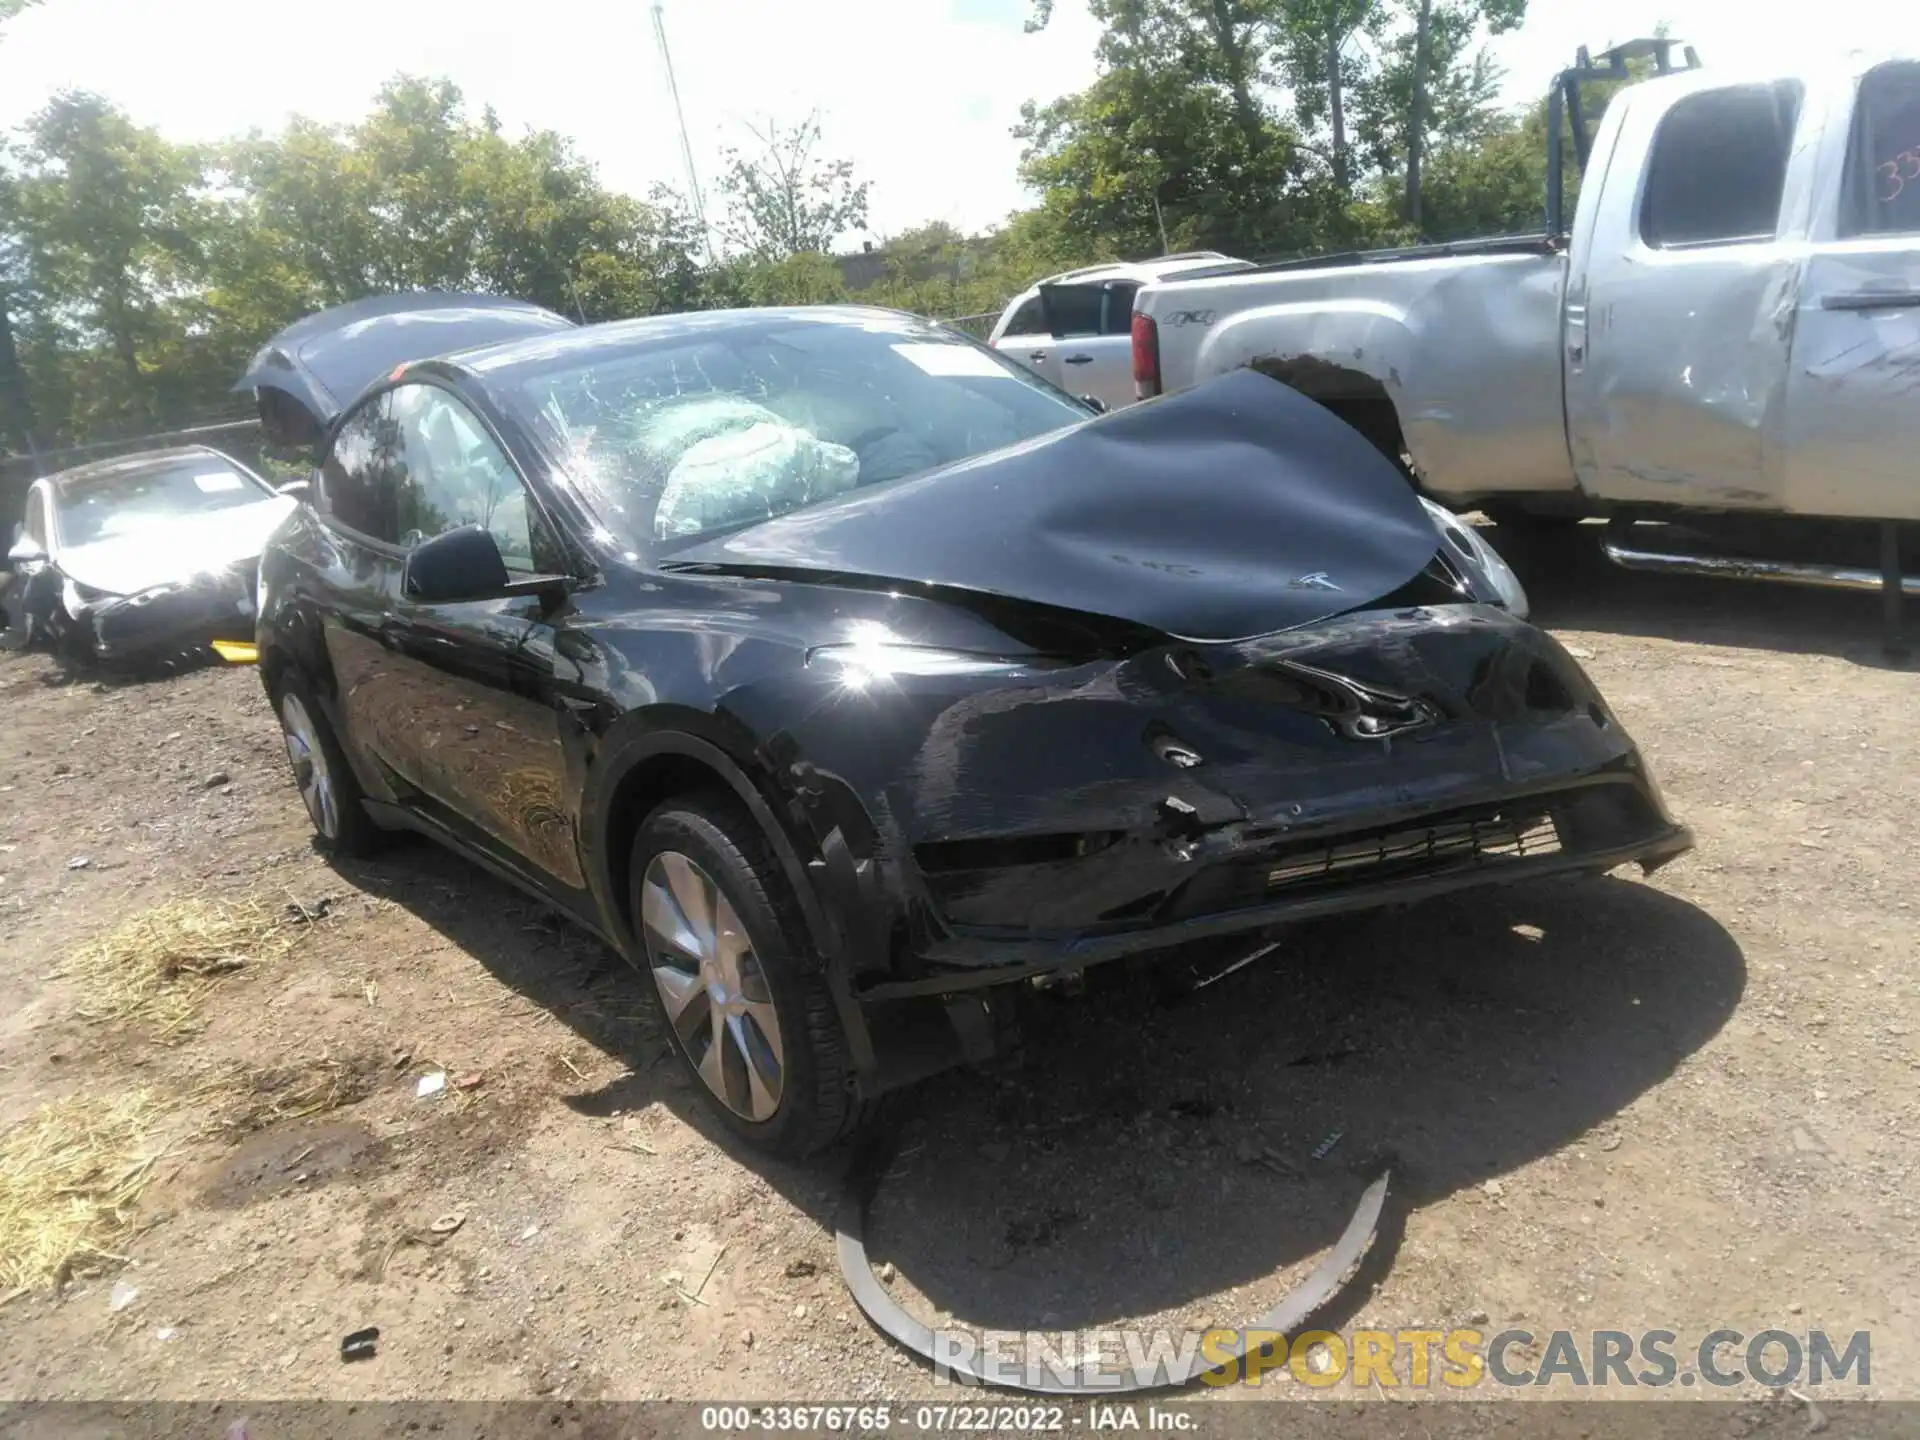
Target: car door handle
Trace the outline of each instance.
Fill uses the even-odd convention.
[[[1065,356],[1062,363],[1070,365],[1079,365],[1093,362],[1093,356],[1084,354]]]
[[[1031,362],[1037,362],[1044,361],[1047,357],[1047,352],[1043,350],[1035,350],[1030,352],[1027,358]]]
[[[1821,309],[1833,311],[1864,311],[1899,308],[1920,307],[1920,292],[1864,291],[1821,296],[1819,303]]]

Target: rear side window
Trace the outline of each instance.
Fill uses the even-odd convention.
[[[1133,303],[1138,287],[1134,282],[1113,282],[1106,287],[1105,305],[1101,333],[1105,335],[1130,335]]]
[[[1044,334],[1046,324],[1040,299],[1037,295],[1022,302],[1007,322],[1003,335],[1021,335]]]
[[[320,468],[320,510],[344,526],[370,538],[390,544],[398,539],[398,495],[405,476],[404,450],[399,431],[390,414],[389,397],[383,394],[366,403],[340,426]]]
[[[1848,235],[1920,232],[1920,64],[1906,62],[1885,64],[1869,72],[1862,81],[1853,124],[1851,160],[1841,230]]]
[[[1797,81],[1727,87],[1698,94],[1679,101],[1660,123],[1650,158],[1640,217],[1640,236],[1649,247],[1664,248],[1727,243],[1765,238],[1775,235],[1801,93]]]

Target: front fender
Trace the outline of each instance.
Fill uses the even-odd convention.
[[[664,705],[628,715],[602,739],[582,809],[583,862],[607,932],[627,955],[638,956],[641,948],[624,898],[634,830],[654,802],[644,773],[652,762],[689,761],[718,777],[759,826],[797,902],[812,945],[825,962],[825,975],[858,1069],[873,1069],[872,1045],[850,983],[862,937],[856,920],[872,887],[870,865],[857,865],[838,826],[818,843],[799,824],[767,764],[720,721],[679,706]]]

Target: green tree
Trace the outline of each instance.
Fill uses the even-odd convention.
[[[1372,83],[1365,87],[1365,104],[1370,113],[1363,122],[1381,171],[1399,170],[1403,178],[1405,219],[1416,232],[1422,232],[1422,171],[1426,155],[1436,145],[1471,139],[1489,122],[1501,75],[1479,41],[1484,34],[1502,34],[1519,26],[1525,17],[1525,0],[1397,0],[1402,28],[1387,39]]]
[[[763,128],[747,127],[755,143],[750,153],[732,147],[725,151],[720,190],[726,198],[726,216],[721,227],[723,239],[737,253],[762,262],[776,262],[808,253],[826,254],[839,235],[866,227],[869,182],[854,180],[852,161],[823,159],[816,154],[822,138],[817,110],[789,130],[770,120]]]
[[[97,96],[71,93],[58,96],[28,122],[19,152],[14,201],[40,311],[33,321],[44,341],[87,354],[86,382],[75,394],[90,418],[142,423],[162,418],[169,377],[155,365],[160,338],[175,320],[168,311],[197,261],[204,220],[200,158],[192,148],[175,146]]]

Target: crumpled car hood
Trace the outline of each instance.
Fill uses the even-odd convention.
[[[1006,449],[830,500],[671,554],[667,568],[831,581],[838,576],[975,590],[1132,622],[1179,638],[1211,641],[1241,639],[1314,623],[1388,596],[1418,576],[1433,559],[1439,539],[1411,484],[1367,440],[1318,404],[1258,372],[1240,370],[1178,395],[1132,406]]]
[[[270,534],[298,502],[283,496],[206,514],[184,516],[79,545],[61,547],[56,562],[61,573],[79,584],[114,595],[132,595],[166,583],[184,583],[200,573],[217,571],[235,562],[253,559],[261,553]]]

